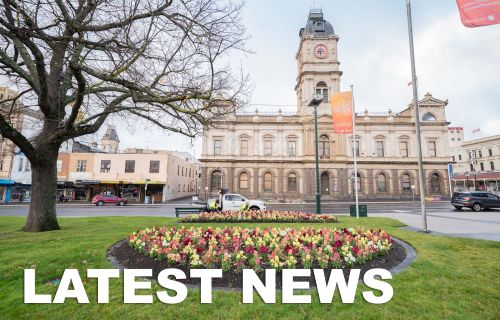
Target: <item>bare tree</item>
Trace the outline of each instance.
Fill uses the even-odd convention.
[[[28,158],[32,166],[32,199],[24,231],[41,231],[59,229],[56,214],[55,201],[57,178],[56,165],[59,148],[62,142],[97,132],[110,115],[119,114],[144,119],[164,129],[193,137],[215,118],[234,111],[247,89],[247,78],[240,72],[233,74],[225,57],[230,50],[245,50],[245,31],[239,20],[243,3],[226,0],[83,0],[64,1],[58,0],[36,0],[28,1],[2,0],[0,11],[0,79],[4,78],[21,93],[16,98],[0,100],[3,107],[22,99],[24,107],[40,114],[40,129],[34,137],[27,137],[13,127],[5,113],[0,113],[0,134],[14,142]]]

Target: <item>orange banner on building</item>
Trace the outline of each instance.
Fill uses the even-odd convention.
[[[500,0],[457,0],[457,3],[463,25],[467,27],[477,27],[491,25],[500,23]]]
[[[353,129],[352,124],[352,92],[350,91],[348,92],[341,92],[333,94],[331,98],[331,102],[333,121],[333,130],[335,133],[346,134],[352,133]]]

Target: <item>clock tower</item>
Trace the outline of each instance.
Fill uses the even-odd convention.
[[[323,102],[318,108],[318,114],[331,114],[330,99],[331,94],[340,91],[340,78],[342,73],[339,69],[339,64],[337,50],[337,43],[339,38],[334,32],[332,25],[324,19],[322,10],[318,9],[312,9],[309,14],[306,26],[300,30],[300,44],[296,57],[298,69],[297,83],[295,87],[297,95],[298,113],[301,115],[312,114],[313,110],[308,104],[313,94],[323,94],[324,98]]]

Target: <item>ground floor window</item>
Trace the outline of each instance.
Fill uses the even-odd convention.
[[[85,188],[78,188],[74,190],[74,200],[81,201],[87,200],[90,190]]]
[[[297,175],[293,172],[288,175],[288,191],[297,191]]]
[[[269,172],[268,172],[264,174],[264,192],[272,192],[272,174]]]
[[[377,175],[376,184],[377,182],[377,191],[380,192],[387,192],[386,180],[386,176],[383,174],[381,173]]]
[[[220,190],[222,185],[222,173],[220,170],[216,170],[212,172],[210,182],[210,188],[212,192]]]
[[[242,190],[246,190],[248,189],[249,181],[248,173],[244,172],[240,174],[239,181],[239,189]]]
[[[402,189],[403,191],[407,192],[411,191],[411,183],[409,174],[403,174],[401,179]]]
[[[362,190],[361,178],[360,173],[357,173],[356,183],[357,191],[359,192],[363,191]]]
[[[31,188],[30,186],[26,186],[20,187],[15,186],[12,190],[11,197],[11,201],[14,202],[30,202],[31,198]]]
[[[441,184],[440,180],[440,176],[436,173],[433,173],[430,178],[430,192],[434,194],[438,194],[441,193],[440,184]]]
[[[140,186],[136,185],[130,185],[126,186],[123,186],[121,190],[121,197],[122,197],[130,201],[139,201],[140,199]]]
[[[325,195],[329,193],[329,189],[330,177],[328,172],[323,172],[320,177],[321,194]]]

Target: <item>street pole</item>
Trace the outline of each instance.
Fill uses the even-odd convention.
[[[358,190],[357,181],[358,177],[357,170],[357,160],[356,147],[357,143],[356,139],[355,118],[355,113],[354,96],[353,85],[351,85],[352,99],[352,117],[353,139],[353,145],[354,167],[354,182],[355,198],[356,214],[356,218],[359,219],[359,205]]]
[[[224,171],[222,167],[217,168],[220,169],[221,175],[221,189],[225,188],[224,187]]]
[[[318,131],[318,126],[317,111],[318,105],[314,105],[314,114],[315,136],[315,147],[316,177],[316,212],[317,214],[321,214],[321,198],[320,187],[319,166],[319,152]]]
[[[450,197],[454,196],[453,195],[452,179],[453,163],[449,163],[448,168],[448,177],[449,183]],[[452,170],[449,169],[451,168]]]
[[[413,96],[413,101],[415,109],[416,134],[417,138],[418,159],[419,183],[420,199],[422,222],[422,232],[428,232],[427,225],[426,211],[425,198],[425,183],[423,167],[422,152],[421,136],[420,127],[420,119],[419,115],[417,79],[416,72],[412,26],[411,9],[411,5],[410,0],[406,0],[407,13],[408,27],[408,31],[410,51],[411,65],[412,76]]]

